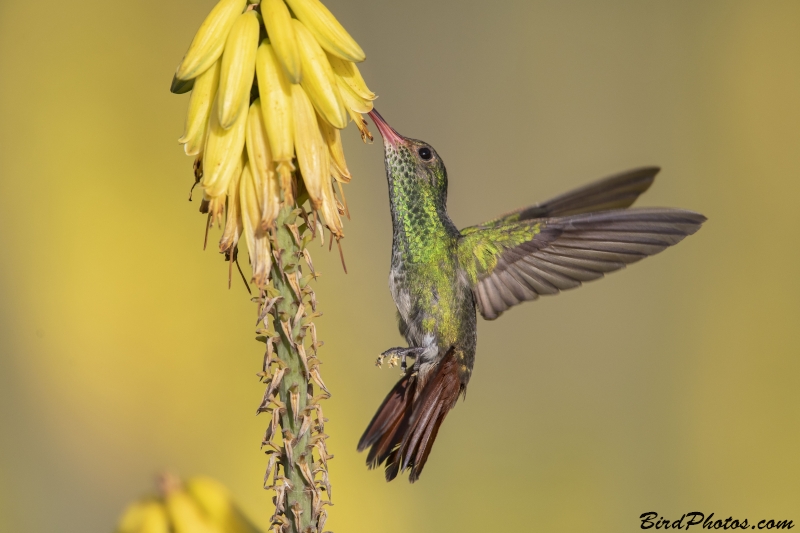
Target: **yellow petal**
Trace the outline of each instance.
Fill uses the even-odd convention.
[[[220,62],[216,61],[211,67],[197,77],[190,98],[187,115],[185,133],[178,141],[183,144],[187,155],[196,155],[201,152],[205,144],[209,118],[216,95],[219,82]]]
[[[338,238],[344,237],[343,227],[338,208],[334,192],[331,178],[327,177],[324,181],[322,189],[323,196],[320,210],[326,224],[331,232]]]
[[[115,533],[140,533],[147,530],[156,533],[168,533],[168,526],[166,513],[162,505],[154,500],[142,500],[134,503],[127,507],[120,520]]]
[[[245,137],[247,118],[247,113],[241,113],[234,125],[229,129],[223,128],[219,121],[219,114],[216,109],[216,103],[211,112],[209,128],[204,152],[203,169],[204,173],[202,184],[206,193],[212,197],[221,195],[227,190],[228,184],[237,166],[240,162],[245,143]]]
[[[249,101],[255,70],[256,53],[259,42],[259,22],[257,13],[251,10],[239,16],[230,31],[222,57],[219,83],[218,108],[220,123],[225,130],[231,127],[238,117],[239,113],[246,112],[246,105]]]
[[[330,179],[330,164],[328,150],[320,130],[316,114],[307,95],[301,86],[293,85],[292,91],[294,106],[295,128],[295,142],[297,154],[297,159],[310,200],[314,209],[318,209],[322,201],[322,192],[323,182]]]
[[[357,66],[353,62],[344,60],[328,53],[328,58],[334,73],[344,81],[357,95],[366,100],[374,101],[377,97],[367,86]]]
[[[227,193],[227,210],[225,227],[220,242],[220,252],[223,253],[231,252],[236,247],[243,232],[243,224],[240,210],[239,193],[240,180],[242,171],[234,174],[230,181]]]
[[[227,488],[216,480],[206,477],[195,477],[186,482],[186,491],[199,505],[212,522],[216,525],[225,533],[258,533],[257,529],[244,518],[241,512],[234,503]]]
[[[175,533],[221,533],[218,528],[214,527],[206,518],[204,514],[197,504],[182,490],[175,490],[166,496],[165,503],[169,518]]]
[[[236,19],[243,11],[246,5],[246,0],[220,0],[204,21],[195,36],[184,58],[176,71],[176,77],[181,80],[188,80],[196,77],[209,68],[222,54],[228,34]]]
[[[320,115],[333,126],[342,129],[347,126],[347,113],[331,67],[326,55],[312,35],[300,21],[294,19],[295,33],[297,40],[303,73],[301,85]]]
[[[331,163],[331,169],[336,180],[341,182],[348,183],[352,177],[346,163],[341,137],[340,130],[334,128],[323,121],[319,121],[319,127],[329,151]]]
[[[305,24],[325,50],[337,56],[350,61],[360,62],[365,60],[365,55],[362,49],[326,7],[318,0],[287,0],[287,2],[299,20]]]
[[[291,162],[294,153],[293,140],[292,97],[291,84],[282,69],[272,46],[265,39],[258,48],[256,69],[263,117],[274,160],[278,162],[284,161]]]
[[[339,88],[342,99],[346,107],[362,114],[372,112],[373,105],[372,101],[363,99],[352,90],[342,79],[337,77],[337,84]]]
[[[252,104],[249,112],[246,145],[251,170],[258,186],[256,191],[262,215],[261,226],[266,229],[272,227],[280,209],[280,188],[277,173],[273,160],[269,143],[268,136],[264,122],[260,99],[258,99]]]
[[[275,52],[289,80],[293,83],[300,83],[302,73],[299,54],[297,46],[291,14],[283,0],[262,0],[260,7],[266,29]]]
[[[258,288],[262,289],[266,288],[272,263],[271,250],[267,233],[260,226],[261,215],[259,210],[255,184],[249,164],[246,164],[242,173],[240,185],[240,206],[243,224],[243,231],[248,248],[253,274],[252,280]]]

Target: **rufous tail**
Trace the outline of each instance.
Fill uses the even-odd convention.
[[[409,481],[413,483],[418,479],[428,458],[440,426],[449,411],[454,407],[459,395],[465,387],[460,378],[456,359],[451,349],[427,379],[419,391],[419,377],[412,367],[394,387],[383,402],[359,441],[358,452],[368,449],[367,464],[370,469],[385,463],[385,474],[387,481],[391,481],[402,471],[410,468]]]

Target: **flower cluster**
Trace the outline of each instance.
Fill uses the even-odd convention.
[[[117,533],[260,533],[232,500],[228,491],[219,481],[206,477],[194,477],[184,483],[174,475],[164,474],[158,480],[158,495],[151,496],[132,503],[124,512],[116,529]]]
[[[180,141],[188,155],[196,156],[195,177],[203,192],[202,212],[208,214],[208,226],[218,223],[224,227],[219,250],[234,262],[240,237],[244,236],[253,270],[253,281],[260,290],[267,286],[273,259],[271,234],[281,207],[310,204],[311,215],[306,217],[310,229],[316,232],[318,220],[337,241],[343,237],[342,215],[348,214],[342,184],[352,180],[343,153],[340,132],[352,118],[361,131],[363,140],[372,139],[361,114],[371,111],[375,94],[368,89],[355,63],[365,60],[364,51],[319,0],[264,0],[259,3],[246,0],[220,0],[200,27],[173,79],[172,93],[191,92],[185,132]]]

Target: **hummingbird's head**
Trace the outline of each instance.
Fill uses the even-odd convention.
[[[374,108],[369,114],[383,138],[387,176],[391,186],[401,186],[405,189],[415,189],[429,193],[438,200],[446,201],[447,185],[447,174],[444,164],[432,146],[422,141],[404,137],[397,133],[381,116]]]

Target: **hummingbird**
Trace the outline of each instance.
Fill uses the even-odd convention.
[[[374,469],[384,463],[387,482],[408,469],[410,483],[419,479],[443,420],[465,392],[473,371],[477,342],[477,313],[492,321],[512,306],[582,285],[670,247],[697,231],[707,218],[696,212],[670,208],[629,208],[652,184],[660,168],[646,167],[630,170],[594,182],[541,203],[518,209],[488,222],[459,230],[449,218],[446,207],[448,184],[447,170],[439,154],[426,142],[401,136],[374,110],[369,113],[383,139],[393,232],[389,287],[397,309],[399,330],[409,346],[388,349],[377,359],[379,364],[388,356],[391,364],[400,361],[404,373],[377,411],[358,443],[358,451],[368,450],[367,466]]]

